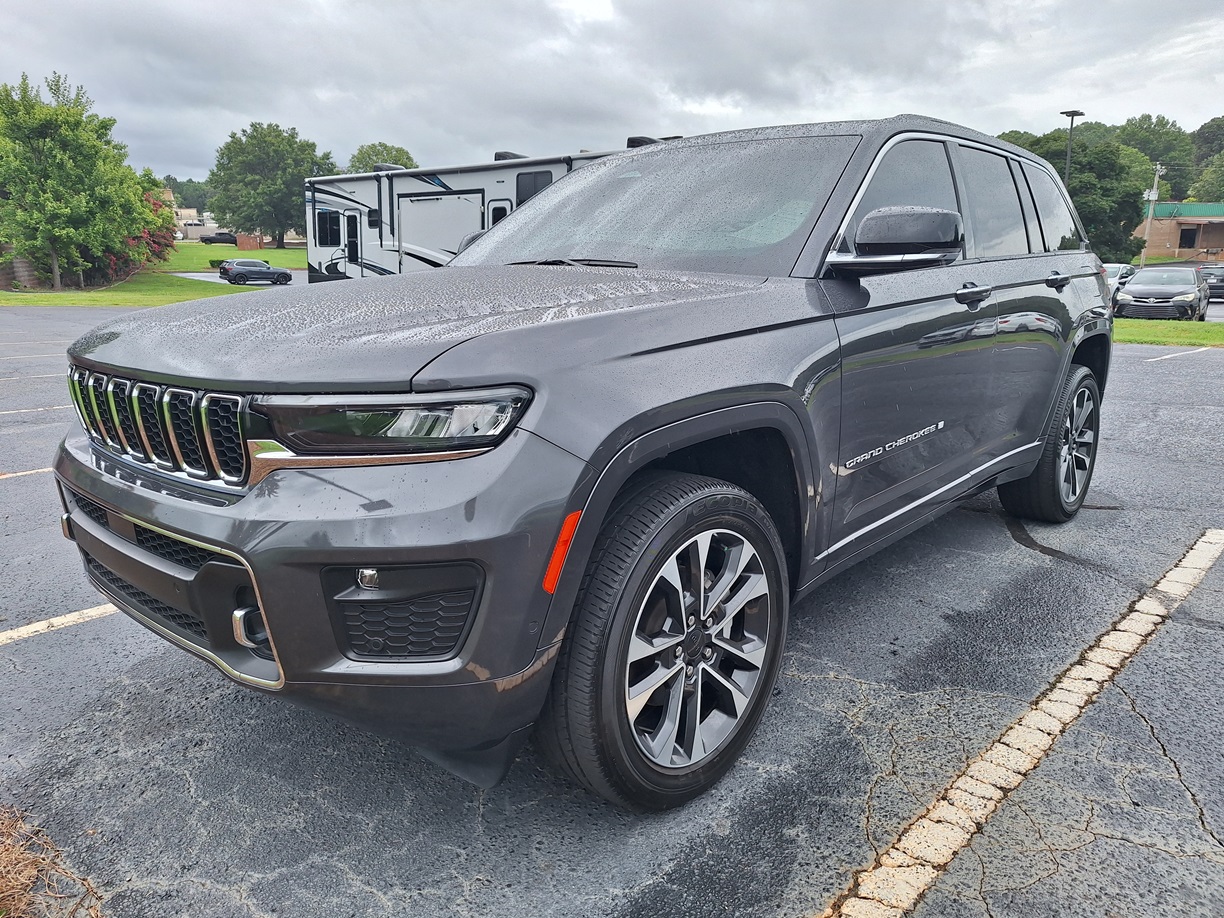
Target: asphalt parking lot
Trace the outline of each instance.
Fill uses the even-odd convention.
[[[1224,529],[1224,350],[1119,345],[1104,400],[1102,445],[1087,508],[1066,527],[1018,523],[1003,516],[992,493],[978,497],[835,579],[794,610],[777,696],[744,759],[710,795],[672,813],[639,818],[612,809],[556,778],[528,748],[499,787],[481,792],[414,755],[410,749],[243,688],[119,614],[5,642],[14,629],[101,604],[58,526],[59,505],[48,468],[56,443],[72,419],[64,383],[64,348],[78,334],[119,310],[17,307],[0,310],[0,716],[0,797],[29,811],[105,895],[108,916],[733,916],[820,915],[977,756],[1209,530]],[[1224,915],[1224,768],[1218,738],[1224,706],[1224,567],[1218,563],[937,877],[912,914],[922,918],[1079,916]]]

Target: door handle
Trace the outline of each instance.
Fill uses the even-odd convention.
[[[1059,291],[1071,282],[1070,275],[1060,274],[1056,272],[1052,272],[1045,280],[1046,285]]]
[[[978,303],[990,296],[993,291],[992,286],[983,286],[968,282],[960,288],[956,290],[954,296],[959,303],[967,305]]]

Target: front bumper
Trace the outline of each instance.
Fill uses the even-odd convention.
[[[552,597],[540,587],[552,547],[585,463],[525,430],[517,430],[496,450],[464,460],[403,465],[277,471],[241,496],[189,487],[115,458],[76,433],[63,442],[54,465],[66,508],[65,530],[79,545],[90,581],[117,606],[170,641],[208,660],[237,681],[281,695],[431,751],[448,765],[472,752],[504,747],[506,738],[530,726],[543,704],[560,635],[540,634]],[[423,639],[384,640],[382,615],[391,606],[408,613],[408,631],[426,630]],[[384,582],[368,596],[356,584],[355,572],[364,568],[380,569]],[[243,610],[254,628],[235,627],[235,611]],[[251,641],[261,618],[269,640]],[[362,619],[374,607],[374,632]]]
[[[1197,303],[1175,303],[1168,301],[1152,303],[1124,303],[1115,301],[1114,315],[1119,318],[1174,319],[1191,319],[1197,314]]]

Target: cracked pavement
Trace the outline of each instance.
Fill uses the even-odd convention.
[[[676,812],[639,818],[608,808],[545,770],[529,748],[498,787],[482,792],[419,758],[406,747],[234,684],[119,614],[0,648],[0,799],[24,806],[65,850],[71,866],[96,881],[111,916],[417,915],[760,916],[816,914],[1102,631],[1209,527],[1224,525],[1224,481],[1219,473],[1224,411],[1224,349],[1148,364],[1174,348],[1118,347],[1105,398],[1103,444],[1088,509],[1063,528],[1007,521],[992,494],[981,495],[828,583],[793,613],[779,690],[744,759],[712,793]],[[1218,748],[1224,632],[1224,580],[1218,567],[1054,747],[918,904],[920,916],[1218,915],[1224,912],[1224,804]],[[0,630],[97,604],[71,545],[62,538],[49,474],[0,481]],[[105,317],[96,310],[16,308],[0,312],[0,353],[45,353],[10,343],[70,337]],[[43,468],[69,418],[15,415],[0,428],[4,470]],[[59,375],[0,390],[5,405],[22,408],[64,404]],[[63,357],[6,361],[17,374],[61,374]]]

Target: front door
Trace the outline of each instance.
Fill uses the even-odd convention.
[[[842,346],[842,432],[829,555],[847,556],[857,553],[905,522],[939,505],[941,494],[985,461],[990,429],[986,420],[997,312],[996,301],[981,276],[981,266],[963,259],[951,265],[870,276],[856,280],[824,279],[821,284],[837,310],[836,323]],[[884,153],[843,232],[839,247],[852,252],[854,231],[860,218],[879,206],[920,206],[960,210],[944,142],[917,139],[898,142]]]

